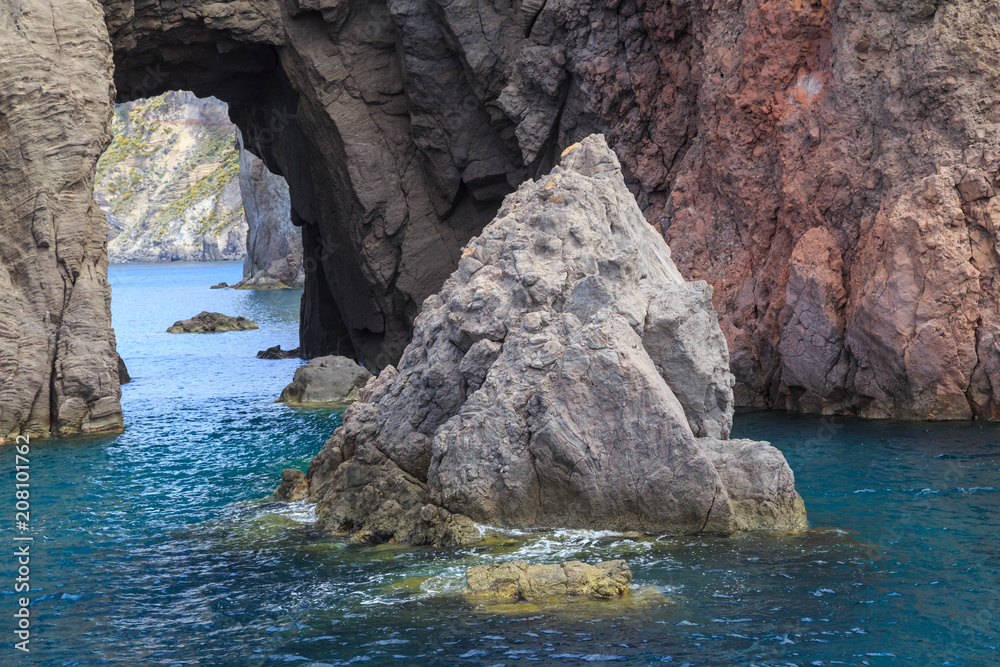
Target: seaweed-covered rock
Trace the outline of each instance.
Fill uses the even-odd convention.
[[[406,517],[432,506],[485,523],[516,527],[575,527],[667,533],[732,532],[742,529],[787,529],[805,526],[805,512],[792,473],[780,452],[765,442],[728,441],[733,410],[732,377],[728,369],[728,352],[705,282],[686,283],[671,261],[669,248],[645,220],[623,180],[619,163],[601,136],[595,135],[570,148],[548,178],[527,182],[506,200],[496,219],[464,249],[458,269],[425,304],[398,368],[388,367],[368,385],[309,469],[310,489],[321,518],[331,530],[366,528],[378,517],[380,539],[407,540]],[[386,526],[403,526],[402,532],[389,532]]]
[[[203,311],[194,317],[186,320],[177,321],[167,329],[167,333],[212,333],[258,329],[257,323],[241,316],[234,317],[215,312]]]
[[[471,567],[467,571],[467,584],[461,593],[468,596],[530,600],[549,597],[582,595],[609,598],[621,597],[628,592],[632,576],[631,570],[624,560],[607,561],[592,565],[577,561],[570,561],[559,564],[530,564],[522,559],[498,564]]]

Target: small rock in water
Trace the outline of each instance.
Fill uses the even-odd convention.
[[[308,497],[309,485],[304,472],[298,469],[284,469],[282,472],[282,480],[281,484],[273,494],[274,501],[293,502],[304,500]]]
[[[277,345],[260,351],[255,355],[259,359],[266,359],[271,360],[278,359],[301,358],[301,348],[297,348],[290,350],[282,350],[281,345]]]
[[[123,385],[131,382],[131,378],[124,361],[120,355],[117,355],[117,364],[118,368],[119,384]]]
[[[220,313],[203,311],[191,319],[178,321],[167,330],[168,333],[210,333],[259,329],[257,324],[250,320],[241,316],[235,317],[225,315]]]
[[[577,561],[545,565],[529,564],[522,559],[498,564],[472,567],[467,570],[467,585],[462,591],[462,595],[507,599],[529,600],[548,597],[572,595],[611,598],[622,597],[628,590],[633,575],[625,560],[606,561],[592,565]]]
[[[358,400],[360,391],[372,376],[365,368],[348,358],[340,356],[317,357],[296,370],[292,383],[285,387],[278,400],[285,403],[298,404],[342,404]]]
[[[210,289],[224,289],[229,287],[228,283],[224,281],[210,287]]]

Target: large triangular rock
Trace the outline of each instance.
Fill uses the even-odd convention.
[[[711,304],[711,289],[703,282],[686,283],[672,263],[668,246],[646,222],[623,180],[618,160],[598,134],[566,150],[561,164],[544,180],[528,182],[507,198],[495,220],[466,247],[458,269],[424,305],[398,369],[390,367],[370,382],[309,470],[311,495],[327,528],[353,531],[364,539],[449,544],[468,542],[478,534],[471,521],[514,527],[562,527],[637,530],[660,533],[731,532],[744,529],[787,529],[805,526],[805,511],[782,453],[766,443],[728,439],[734,409],[726,343]]]

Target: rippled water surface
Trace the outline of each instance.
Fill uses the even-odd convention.
[[[290,408],[272,403],[300,361],[257,361],[256,351],[275,344],[296,347],[299,293],[208,290],[209,284],[240,279],[238,264],[112,266],[114,320],[121,352],[135,380],[122,392],[128,430],[118,437],[35,442],[32,461],[34,535],[32,652],[26,656],[2,646],[0,665],[339,665],[353,662],[408,665],[618,664],[763,665],[988,665],[997,663],[1000,629],[1000,544],[997,539],[1000,477],[1000,427],[993,424],[899,424],[795,417],[774,413],[739,413],[734,435],[772,440],[788,456],[810,515],[811,529],[797,534],[662,538],[575,531],[494,536],[483,546],[456,551],[352,544],[310,528],[311,509],[303,504],[283,507],[265,502],[286,466],[304,467],[340,421],[336,412]],[[498,558],[548,562],[626,558],[634,570],[636,590],[626,601],[548,606],[530,604],[472,605],[457,596],[466,567]],[[254,318],[260,330],[209,335],[168,335],[167,326],[202,309]],[[14,610],[14,559],[4,558],[6,610]],[[13,482],[12,448],[4,446],[9,481]]]

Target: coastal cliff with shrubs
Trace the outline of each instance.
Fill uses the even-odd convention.
[[[98,163],[94,194],[109,223],[109,259],[112,263],[243,259],[246,253],[247,224],[240,192],[239,175],[240,154],[236,144],[234,126],[230,123],[226,104],[214,98],[199,99],[189,92],[173,92],[116,106],[112,124],[114,139]]]

